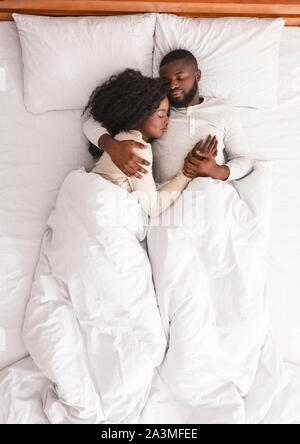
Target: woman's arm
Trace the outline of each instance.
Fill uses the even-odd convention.
[[[88,140],[96,146],[108,153],[116,166],[127,176],[134,176],[139,179],[143,178],[139,173],[147,174],[147,172],[141,165],[147,165],[147,161],[144,159],[134,154],[133,150],[136,148],[145,149],[145,145],[144,145],[132,140],[118,141],[108,134],[107,130],[98,122],[91,117],[83,123],[83,131]]]
[[[150,147],[146,150],[135,150],[135,153],[141,156],[151,164],[146,167],[148,174],[143,176],[141,180],[139,180],[134,177],[129,179],[133,191],[136,191],[140,204],[145,212],[150,216],[157,216],[170,206],[177,199],[188,184],[192,180],[183,174],[182,170],[166,185],[157,192],[156,187],[152,172],[152,151]]]

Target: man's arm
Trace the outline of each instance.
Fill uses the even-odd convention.
[[[226,165],[220,165],[216,164],[214,177],[212,178],[224,181],[228,179],[230,174],[230,170],[228,166]]]
[[[212,155],[212,147],[216,143],[210,135],[203,146],[202,140],[196,145],[191,153],[190,152],[185,160],[185,167],[190,174],[190,177],[210,177],[214,179],[218,179],[223,181],[236,180],[245,176],[252,170],[254,161],[251,157],[246,137],[243,130],[239,117],[236,111],[233,107],[228,106],[228,113],[229,117],[226,122],[224,140],[225,150],[229,161],[224,165],[217,165]],[[204,157],[201,162],[201,156]]]
[[[226,164],[230,171],[228,178],[225,180],[236,180],[245,176],[252,170],[254,161],[251,157],[247,139],[241,124],[239,116],[236,110],[231,106],[231,112],[225,128],[224,144],[226,153],[229,161]]]
[[[100,148],[105,151],[104,146],[102,148],[102,144],[99,143],[101,138],[106,135],[110,138],[111,137],[105,128],[100,123],[96,121],[91,117],[84,121],[83,126],[82,125],[83,132],[89,141]],[[105,136],[103,140],[107,139],[105,138]]]
[[[133,150],[136,148],[141,149],[145,149],[146,146],[135,141],[134,140],[118,141],[108,134],[107,130],[98,122],[91,117],[83,123],[83,131],[88,140],[96,146],[108,153],[115,164],[122,172],[128,176],[134,176],[140,179],[143,177],[138,173],[140,172],[145,174],[149,173],[140,165],[149,165],[149,162],[134,154]]]

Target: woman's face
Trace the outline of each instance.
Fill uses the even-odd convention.
[[[159,138],[166,132],[169,121],[168,113],[169,109],[169,101],[167,97],[162,100],[159,106],[154,113],[141,123],[138,128],[141,132],[145,141],[151,138]]]

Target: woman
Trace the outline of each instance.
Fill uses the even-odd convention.
[[[153,159],[151,146],[149,142],[153,139],[159,138],[166,132],[169,121],[169,101],[167,97],[167,88],[163,80],[159,78],[155,79],[143,76],[139,71],[128,69],[117,75],[112,76],[109,80],[94,90],[85,109],[89,109],[91,116],[103,125],[116,140],[135,140],[148,147],[144,149],[136,149],[135,153],[149,162],[149,166],[144,166],[149,174],[143,174],[141,179],[126,176],[112,161],[109,155],[105,151],[100,157],[91,172],[97,174],[130,192],[136,191],[140,204],[148,216],[157,216],[174,202],[192,179],[182,170],[166,185],[157,192],[152,172],[152,165]],[[99,158],[99,148],[91,144],[89,150],[93,157]]]

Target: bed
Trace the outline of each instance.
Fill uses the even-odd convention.
[[[53,16],[74,16],[123,15],[135,13],[167,13],[191,17],[283,17],[286,21],[281,37],[279,58],[278,105],[270,111],[242,106],[237,107],[255,159],[259,161],[273,161],[272,214],[266,259],[267,273],[267,312],[270,318],[273,335],[290,377],[290,383],[281,385],[269,404],[260,411],[259,401],[265,396],[259,387],[253,404],[260,413],[258,420],[250,417],[249,423],[300,423],[300,338],[299,315],[300,311],[299,292],[300,280],[298,269],[300,258],[299,226],[300,222],[300,198],[298,193],[300,160],[299,148],[300,140],[300,3],[287,1],[265,2],[125,2],[92,2],[19,1],[1,0],[0,5],[0,145],[1,167],[0,175],[1,247],[0,357],[0,423],[49,423],[49,418],[42,407],[42,393],[48,380],[29,355],[23,340],[24,313],[29,299],[42,241],[50,213],[54,207],[58,193],[67,175],[72,171],[83,167],[88,171],[92,166],[92,160],[86,148],[86,141],[81,131],[81,109],[65,109],[42,112],[29,112],[24,105],[23,93],[22,55],[19,36],[11,13]],[[174,401],[164,422],[199,423],[199,418],[177,406]],[[157,406],[153,400],[154,409],[144,416],[143,422],[160,422]],[[167,396],[165,392],[159,402],[163,406]],[[59,413],[55,420],[61,422]]]

